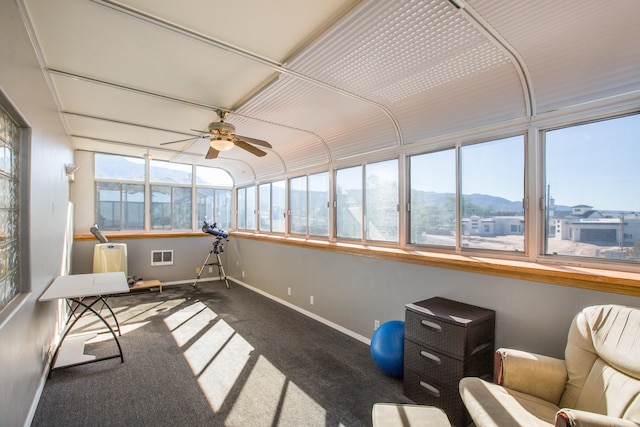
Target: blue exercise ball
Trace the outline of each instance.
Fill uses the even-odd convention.
[[[371,340],[370,351],[373,359],[377,366],[385,373],[390,376],[399,378],[403,376],[404,338],[404,321],[394,320],[386,322],[379,326],[374,333]]]

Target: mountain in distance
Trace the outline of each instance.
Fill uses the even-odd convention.
[[[475,193],[477,194],[465,195],[463,196],[467,202],[482,208],[492,208],[492,210],[499,212],[522,212],[522,201],[513,201],[500,197]],[[432,206],[440,206],[445,204],[448,200],[455,199],[455,193],[441,193],[429,191],[429,192],[414,190],[412,193],[412,203],[420,203]],[[555,205],[555,210],[571,210],[570,206]]]

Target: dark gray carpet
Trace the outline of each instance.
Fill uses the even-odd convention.
[[[167,287],[163,292],[143,292],[108,298],[118,315],[123,331],[120,341],[124,352],[125,363],[118,359],[53,371],[44,388],[32,426],[371,426],[371,407],[377,402],[410,402],[402,393],[402,380],[387,377],[373,363],[367,345],[232,282],[229,290],[218,282],[198,284],[197,288],[187,285]],[[105,340],[87,344],[85,353],[98,355],[112,354],[116,348],[113,340]],[[79,329],[93,329],[102,326],[89,318]]]

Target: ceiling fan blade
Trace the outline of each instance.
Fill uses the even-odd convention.
[[[194,136],[192,136],[192,137],[179,140],[166,142],[159,144],[162,145],[166,145],[181,142],[198,139],[200,137]]]
[[[268,148],[272,148],[271,144],[265,141],[248,137],[237,135],[235,136],[246,142]]]
[[[206,131],[194,129],[191,129],[191,131],[197,132],[201,134],[209,135],[210,133],[210,131]]]
[[[267,153],[259,149],[236,137],[233,141],[236,146],[245,150],[259,157],[265,156]]]
[[[211,147],[210,147],[205,157],[207,159],[214,159],[218,157],[219,151]]]

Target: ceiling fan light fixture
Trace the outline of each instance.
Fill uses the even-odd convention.
[[[229,150],[235,146],[233,142],[230,140],[221,138],[219,139],[210,138],[210,146],[215,149],[219,151],[225,151]]]

